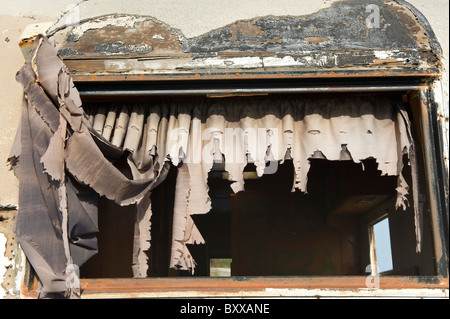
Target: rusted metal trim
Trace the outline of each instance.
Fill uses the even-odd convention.
[[[255,295],[264,296],[269,290],[279,290],[280,294],[292,292],[296,290],[338,290],[347,291],[368,290],[367,277],[362,276],[346,277],[242,277],[220,278],[192,278],[180,277],[136,279],[129,278],[117,279],[81,279],[83,295],[87,296],[91,295],[112,294],[124,296],[157,293],[160,295],[169,296],[173,294],[194,292],[198,295],[215,296],[239,295],[243,298],[247,295]],[[376,294],[376,290],[425,289],[431,289],[448,290],[448,281],[443,278],[430,276],[420,277],[387,277],[379,276],[379,286],[370,289]],[[23,298],[36,298],[36,291],[30,290],[23,292]]]
[[[445,173],[442,152],[442,146],[436,132],[438,123],[438,117],[430,95],[430,86],[422,86],[419,92],[419,98],[421,117],[421,126],[424,143],[422,143],[428,188],[428,196],[430,201],[431,223],[432,223],[435,259],[437,275],[448,279],[449,273],[448,264],[449,266],[448,251],[448,218],[446,221],[448,205],[448,192],[446,195],[444,189],[448,187],[448,179],[444,179]]]
[[[405,77],[373,77],[361,78],[347,77],[336,77],[326,78],[294,78],[288,77],[272,78],[256,77],[251,80],[244,78],[224,79],[203,81],[198,79],[192,80],[161,80],[147,81],[143,80],[135,81],[104,81],[100,78],[97,82],[85,81],[76,82],[78,90],[83,98],[88,98],[122,96],[138,97],[153,96],[187,96],[204,95],[208,96],[278,94],[329,93],[376,92],[400,92],[417,91],[425,78],[413,76]]]
[[[82,286],[85,291],[137,290],[204,290],[227,289],[263,289],[268,288],[291,289],[350,289],[367,288],[366,282],[367,277],[363,276],[347,277],[257,277],[205,278],[194,278],[196,279],[182,277],[164,278],[152,278],[139,280],[131,279],[88,279],[82,280]],[[438,277],[380,277],[379,289],[412,289],[435,288],[447,288],[449,282]]]
[[[418,77],[422,78],[426,81],[440,76],[439,70],[429,70],[425,72],[414,73],[390,71],[383,70],[377,71],[364,71],[348,70],[346,71],[330,71],[324,72],[314,71],[299,73],[287,72],[265,73],[254,73],[244,72],[207,74],[209,73],[171,74],[104,74],[77,73],[71,74],[75,83],[84,82],[111,82],[150,81],[201,80],[232,80],[236,79],[243,80],[272,79],[345,79],[352,78],[357,79],[403,77],[401,78]]]

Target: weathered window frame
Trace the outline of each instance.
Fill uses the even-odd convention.
[[[184,297],[353,297],[448,297],[448,200],[445,196],[445,189],[446,173],[442,156],[442,139],[431,86],[412,82],[409,84],[376,86],[372,85],[354,87],[348,86],[338,90],[355,92],[364,91],[370,92],[379,91],[400,91],[407,95],[415,118],[421,140],[420,145],[424,160],[431,219],[435,260],[436,276],[377,276],[376,286],[371,285],[371,276],[322,276],[300,277],[296,276],[266,277],[188,278],[184,277],[133,279],[132,278],[110,279],[81,279],[82,295],[85,298]],[[21,293],[24,298],[37,298],[37,282],[30,265],[27,262]],[[306,91],[328,92],[333,90],[331,85],[327,87],[302,88]],[[124,80],[118,77],[117,81]],[[299,86],[298,91],[303,89]]]
[[[145,94],[157,95],[180,94],[218,94],[277,93],[328,92],[333,89],[342,92],[372,92],[399,91],[408,96],[418,131],[420,150],[423,156],[431,221],[436,272],[436,276],[380,276],[379,281],[379,289],[367,288],[367,276],[335,277],[276,277],[183,278],[113,279],[82,279],[83,296],[87,298],[120,297],[205,297],[209,296],[264,297],[276,296],[315,297],[325,296],[437,297],[448,297],[449,282],[448,277],[448,225],[449,221],[448,202],[448,178],[443,157],[442,129],[433,96],[432,83],[440,78],[439,61],[433,61],[441,52],[440,46],[431,28],[423,15],[408,3],[402,0],[388,2],[409,33],[418,43],[419,49],[425,45],[424,55],[430,53],[432,58],[422,57],[426,61],[432,61],[417,69],[413,66],[396,68],[389,66],[389,61],[379,60],[370,67],[352,68],[337,68],[332,72],[322,68],[285,72],[260,73],[244,72],[229,70],[218,70],[216,74],[189,72],[179,75],[172,73],[161,74],[155,73],[140,73],[119,74],[113,69],[104,70],[105,64],[100,60],[81,60],[65,61],[70,70],[79,70],[78,74],[73,74],[76,85],[85,83],[88,90],[82,93],[97,97],[100,93],[113,95],[130,88],[124,82],[162,81],[168,83],[174,80],[189,82],[196,81],[207,83],[216,76],[229,80],[245,79],[249,82],[256,79],[294,79],[295,86],[288,87],[270,87],[258,88],[250,87],[224,88],[220,89],[191,87],[183,84],[184,89],[165,87],[161,89],[151,89],[135,91],[134,95]],[[29,264],[27,262],[22,288],[22,297],[31,298],[36,297],[37,282]],[[89,89],[93,82],[116,83],[113,91]],[[26,56],[29,52],[33,41],[31,36],[22,40],[21,46]],[[129,60],[131,70],[143,70],[143,65],[133,59]],[[100,75],[95,75],[96,68],[105,71]],[[147,69],[151,69],[151,59],[146,65]],[[352,52],[346,52],[348,58],[352,58]]]

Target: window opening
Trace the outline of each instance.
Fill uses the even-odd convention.
[[[381,220],[370,226],[371,248],[371,257],[372,273],[373,275],[387,273],[393,270],[393,265],[391,243],[390,230],[389,223],[389,219],[390,218],[386,217]]]
[[[371,264],[371,248],[377,260],[379,273],[402,275],[433,275],[432,242],[429,230],[429,221],[425,217],[423,251],[418,255],[415,251],[414,224],[412,208],[408,207],[408,212],[396,211],[394,207],[397,183],[397,176],[382,175],[375,158],[368,158],[358,162],[350,156],[337,161],[328,160],[318,149],[309,159],[310,166],[307,178],[307,193],[292,191],[294,168],[293,160],[287,159],[279,164],[276,173],[257,177],[255,164],[249,163],[244,170],[245,190],[234,194],[231,188],[223,163],[215,163],[208,177],[209,194],[213,209],[207,214],[191,215],[207,244],[188,245],[196,264],[195,273],[169,268],[172,233],[172,222],[175,192],[175,184],[179,166],[172,166],[167,179],[152,192],[151,247],[147,252],[149,269],[147,275],[151,277],[232,276],[352,276],[366,275],[366,265]],[[384,224],[372,224],[373,234],[367,232],[367,220],[363,217],[367,212],[384,211],[387,206],[390,211],[388,221],[396,231],[389,240],[390,259],[385,257],[383,239],[379,233]],[[91,260],[80,270],[83,278],[112,278],[120,276],[103,272],[97,264],[102,254]],[[118,258],[112,255],[101,262],[115,268],[126,262],[128,267],[131,258]],[[409,166],[405,163],[403,173],[409,185],[411,177]],[[230,266],[218,267],[225,260]],[[115,237],[125,239],[120,233],[114,233]],[[370,247],[370,239],[377,244]],[[218,272],[217,268],[227,268],[222,272]],[[344,143],[341,151],[347,150]],[[102,242],[109,242],[106,237]],[[128,214],[134,216],[133,210]],[[88,268],[97,269],[91,272]]]

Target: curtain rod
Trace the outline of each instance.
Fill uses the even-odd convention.
[[[92,89],[80,90],[79,92],[81,96],[156,96],[179,95],[207,95],[230,94],[277,94],[300,93],[329,93],[362,92],[385,92],[418,90],[420,85],[386,85],[384,86],[366,86],[330,87],[310,87],[256,88],[239,88],[231,89],[227,88],[201,89],[157,89],[153,90],[149,89],[135,90],[137,89],[124,90],[120,89],[116,90],[106,89]]]

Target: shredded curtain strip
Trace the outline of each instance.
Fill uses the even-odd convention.
[[[32,57],[17,74],[17,79],[24,87],[24,99],[21,124],[10,157],[10,161],[19,179],[20,193],[16,233],[24,252],[38,275],[41,295],[48,296],[55,293],[73,297],[80,296],[79,278],[76,269],[97,252],[97,197],[103,196],[121,205],[136,205],[136,217],[133,260],[134,277],[146,277],[148,266],[145,251],[150,248],[151,191],[164,180],[171,165],[180,166],[176,182],[170,267],[194,271],[195,263],[186,244],[203,243],[204,239],[193,222],[192,215],[208,213],[212,207],[208,192],[207,178],[214,162],[224,160],[233,192],[244,191],[243,169],[249,163],[255,163],[258,175],[274,173],[277,168],[267,163],[281,163],[288,158],[294,162],[295,179],[291,189],[306,192],[309,158],[315,154],[330,160],[352,160],[356,162],[375,157],[382,174],[398,176],[397,199],[396,207],[407,208],[409,187],[402,175],[403,155],[407,155],[411,163],[416,227],[417,251],[421,246],[421,214],[418,203],[417,171],[408,115],[401,103],[382,96],[341,98],[275,99],[229,99],[180,102],[103,104],[83,106],[67,69],[59,57],[53,44],[46,37],[40,36],[36,40]],[[125,155],[132,174],[131,180],[113,164]]]

